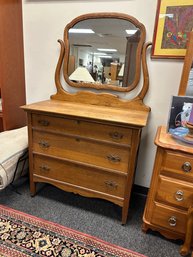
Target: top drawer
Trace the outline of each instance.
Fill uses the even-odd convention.
[[[193,182],[193,156],[188,154],[182,153],[184,154],[171,151],[165,151],[162,166],[161,173],[165,175],[169,175],[173,177],[183,179],[188,181],[192,180]]]
[[[35,128],[42,129],[47,131],[51,131],[64,133],[66,134],[77,135],[85,137],[90,138],[107,141],[120,143],[129,145],[131,144],[132,130],[133,129],[129,129],[122,127],[107,125],[79,120],[80,119],[70,119],[62,117],[56,117],[44,115],[32,114],[32,126]]]

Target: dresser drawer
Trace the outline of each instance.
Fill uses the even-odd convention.
[[[131,143],[132,131],[133,130],[122,127],[107,125],[91,122],[84,121],[77,119],[70,119],[62,117],[55,117],[43,115],[33,114],[32,117],[32,124],[33,128],[42,129],[46,131],[53,131],[68,134],[74,135],[78,135],[83,137],[90,138],[107,141],[130,145]]]
[[[187,215],[185,212],[176,210],[171,208],[167,208],[166,206],[162,205],[160,205],[156,203],[157,204],[154,204],[152,216],[152,224],[156,225],[160,227],[165,228],[169,230],[173,231],[177,233],[181,233],[184,234],[186,230],[186,227]]]
[[[82,138],[76,137],[63,136],[51,133],[42,133],[37,131],[33,131],[33,151],[37,153],[42,153],[48,155],[66,159],[68,160],[72,160],[88,164],[106,168],[117,170],[126,173],[128,168],[129,156],[129,147],[121,147],[116,145],[106,144],[103,142],[98,142],[91,140],[83,140]]]
[[[163,163],[162,166],[161,173],[164,174],[171,174],[171,176],[185,180],[190,181],[190,180],[193,181],[193,156],[188,154],[181,154],[176,152],[168,151],[164,151]]]
[[[176,180],[171,180],[168,178],[160,176],[159,179],[158,183],[158,187],[156,197],[156,201],[163,202],[163,203],[187,209],[192,205],[193,201],[193,189],[191,184]]]
[[[36,155],[34,155],[34,165],[33,170],[34,175],[39,175],[49,179],[53,179],[59,181],[64,182],[75,185],[94,190],[95,191],[101,192],[123,198],[125,189],[126,181],[126,175],[120,175],[112,173],[105,172],[100,170],[79,165],[63,161],[59,161],[52,158],[45,157]]]

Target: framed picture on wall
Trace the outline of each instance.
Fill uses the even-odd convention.
[[[158,0],[157,7],[156,17],[155,21],[153,42],[152,53],[151,58],[184,58],[186,51],[186,47],[189,33],[193,28],[193,0]]]

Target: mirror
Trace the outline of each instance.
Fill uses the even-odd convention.
[[[187,46],[186,55],[185,54],[184,64],[182,72],[181,80],[179,90],[178,95],[185,96],[183,95],[189,96],[193,96],[193,31],[189,33],[189,38]]]
[[[63,71],[65,80],[70,86],[77,87],[82,87],[100,89],[107,89],[118,91],[130,91],[137,86],[140,78],[141,62],[141,55],[143,46],[145,39],[145,26],[133,17],[127,15],[115,13],[94,13],[80,16],[67,25],[64,32],[65,53],[64,60],[64,67]]]

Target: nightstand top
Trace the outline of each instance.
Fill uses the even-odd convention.
[[[188,153],[193,154],[193,145],[186,143],[183,142],[172,137],[173,136],[166,131],[166,126],[160,126],[158,128],[155,140],[155,144],[158,146],[169,149],[176,150]]]

